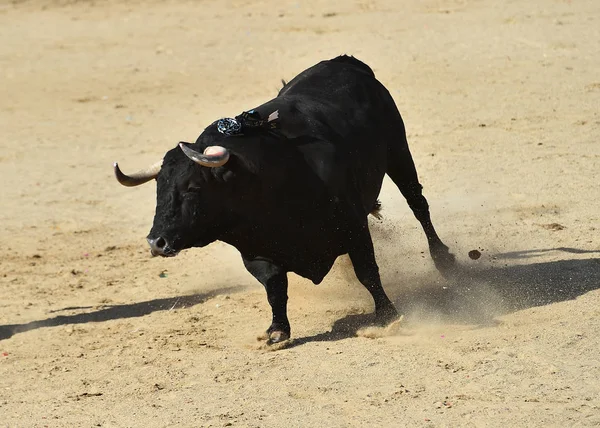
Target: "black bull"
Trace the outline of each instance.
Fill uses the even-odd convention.
[[[239,250],[246,268],[266,289],[268,301],[272,309],[272,323],[267,331],[271,343],[290,338],[290,326],[287,315],[287,272],[294,272],[317,283],[321,282],[338,256],[348,253],[357,277],[374,298],[376,322],[386,324],[397,317],[397,312],[382,287],[367,220],[368,215],[378,204],[377,200],[386,172],[399,189],[425,231],[432,258],[438,270],[445,273],[454,265],[454,257],[436,234],[408,146],[403,121],[392,98],[367,65],[352,57],[343,56],[317,64],[303,72],[283,87],[276,98],[234,119],[220,120],[207,127],[194,144],[182,143],[166,153],[162,162],[144,171],[127,176],[115,165],[115,173],[122,184],[132,186],[157,178],[157,203],[154,222],[148,238],[153,255],[174,256],[182,249],[205,246],[216,240],[228,243]]]

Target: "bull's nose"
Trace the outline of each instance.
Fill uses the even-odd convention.
[[[165,255],[165,249],[168,248],[168,244],[166,240],[161,237],[159,237],[154,239],[150,238],[146,238],[151,248],[151,251],[153,255]]]

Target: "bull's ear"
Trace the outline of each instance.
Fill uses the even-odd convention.
[[[246,158],[238,156],[235,152],[230,152],[230,158],[226,164],[219,168],[213,168],[209,170],[211,175],[217,181],[231,185],[234,184],[243,188],[256,179],[257,175],[254,171]]]
[[[220,177],[219,177],[222,181],[226,183],[234,181],[236,177],[236,173],[233,170],[229,169],[223,169],[220,171],[216,172],[215,176],[216,174],[220,175]]]

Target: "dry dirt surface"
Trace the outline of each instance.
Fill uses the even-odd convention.
[[[0,427],[201,427],[600,426],[600,3],[596,0],[542,0],[308,1],[71,1],[31,0],[0,3],[0,148],[2,241],[0,263]],[[205,126],[220,117],[236,115],[273,97],[285,80],[319,61],[346,52],[368,63],[393,95],[406,121],[410,143],[437,230],[461,262],[461,275],[449,281],[439,276],[428,255],[424,234],[398,191],[387,180],[381,193],[384,220],[370,222],[386,291],[405,315],[400,324],[385,330],[368,327],[373,311],[371,297],[355,279],[348,261],[342,257],[321,286],[291,274],[289,310],[294,339],[282,349],[271,350],[256,338],[269,325],[270,313],[263,288],[245,271],[236,250],[221,243],[186,251],[174,259],[151,258],[145,238],[151,226],[155,201],[155,183],[131,189],[120,186],[112,176],[112,162],[117,161],[130,172],[158,160],[181,140],[193,141]],[[467,255],[474,249],[482,254],[475,261]]]

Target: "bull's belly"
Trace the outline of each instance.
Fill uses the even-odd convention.
[[[341,252],[340,254],[332,255],[323,255],[320,257],[312,257],[311,259],[295,260],[295,257],[290,257],[286,264],[288,270],[310,280],[315,284],[320,284],[329,272],[338,256],[346,252]]]
[[[270,260],[283,267],[286,271],[294,273],[310,280],[315,284],[319,284],[329,272],[338,256],[347,253],[345,242],[337,233],[315,233],[317,234],[307,233],[290,236],[281,235],[275,240],[266,242],[259,237],[236,240],[225,239],[223,240],[238,249],[244,258],[249,259],[259,258]]]

